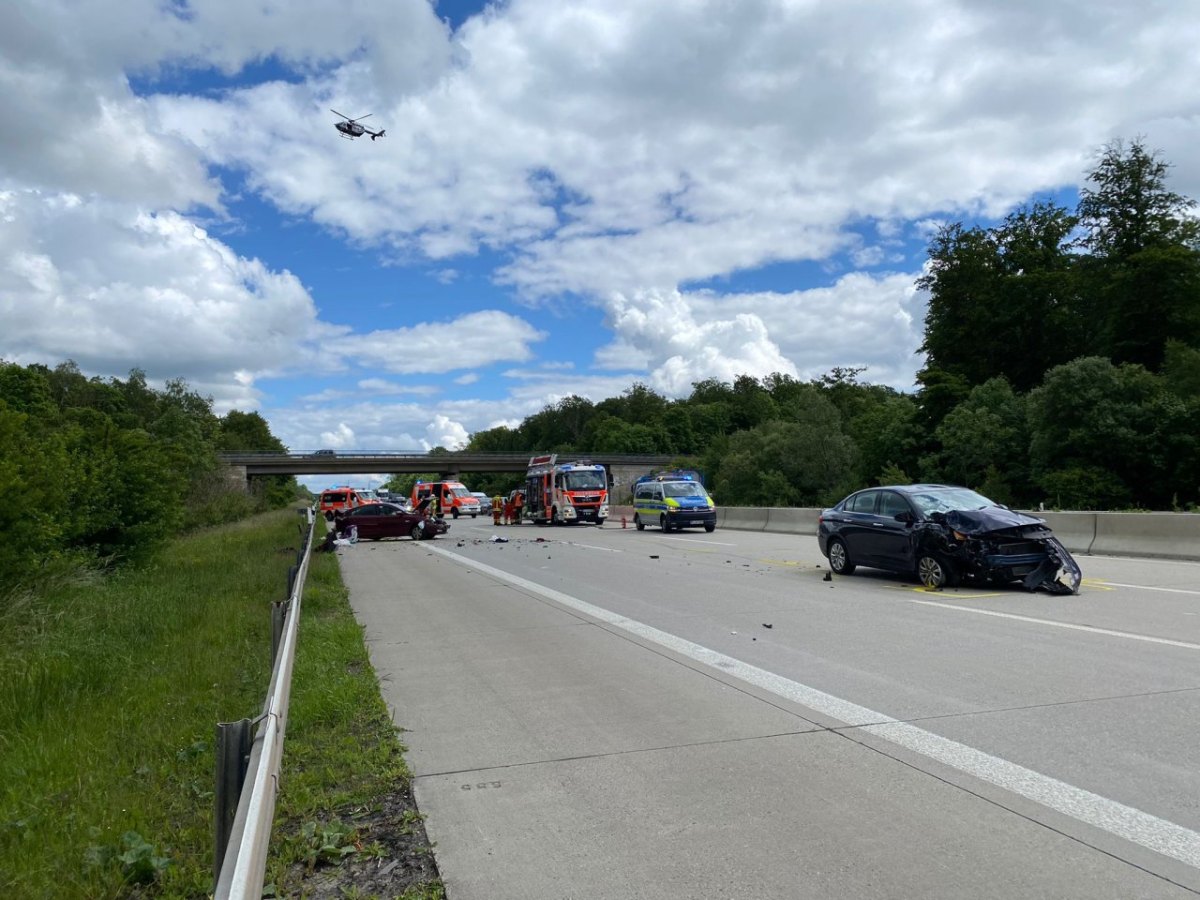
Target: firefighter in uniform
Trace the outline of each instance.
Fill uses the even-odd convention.
[[[524,496],[523,491],[519,490],[513,495],[512,503],[513,509],[513,519],[512,524],[517,525],[521,524],[524,501]]]
[[[498,494],[492,498],[492,512],[494,525],[498,526],[501,524],[501,520],[503,509],[503,498]]]

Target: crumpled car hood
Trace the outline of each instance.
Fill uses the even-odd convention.
[[[987,507],[977,510],[955,510],[946,512],[943,517],[946,525],[954,530],[967,535],[976,535],[1011,529],[1020,529],[1030,526],[1044,526],[1045,520],[1000,507]]]

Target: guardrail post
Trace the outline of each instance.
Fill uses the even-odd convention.
[[[250,718],[230,723],[218,723],[216,731],[216,758],[214,816],[215,827],[214,864],[214,885],[219,878],[239,800],[246,776],[252,740]]]
[[[271,618],[272,629],[271,650],[272,667],[274,665],[282,638],[289,601],[272,601]]]
[[[299,567],[296,564],[289,567],[287,582],[287,594],[289,598],[292,596]]]

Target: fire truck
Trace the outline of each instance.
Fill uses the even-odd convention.
[[[531,457],[526,480],[525,516],[533,519],[538,524],[574,524],[578,522],[593,522],[601,525],[608,516],[608,479],[604,466],[585,460],[558,462],[556,454]]]

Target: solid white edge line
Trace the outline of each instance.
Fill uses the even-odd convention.
[[[954,741],[726,655],[548,587],[438,547],[426,547],[438,555],[473,568],[613,626],[693,660],[733,675],[741,680],[862,730],[1121,838],[1200,869],[1200,833]]]
[[[1176,593],[1196,596],[1200,596],[1200,590],[1196,590],[1129,584],[1119,583],[1104,581],[1098,581],[1094,583],[1101,586],[1122,587],[1143,590]]]
[[[934,601],[905,598],[907,602],[948,609],[1057,627],[1088,632],[1103,635],[1180,647],[1188,649],[1200,650],[1199,644],[1090,626],[1026,616],[1018,614],[962,606]]]

